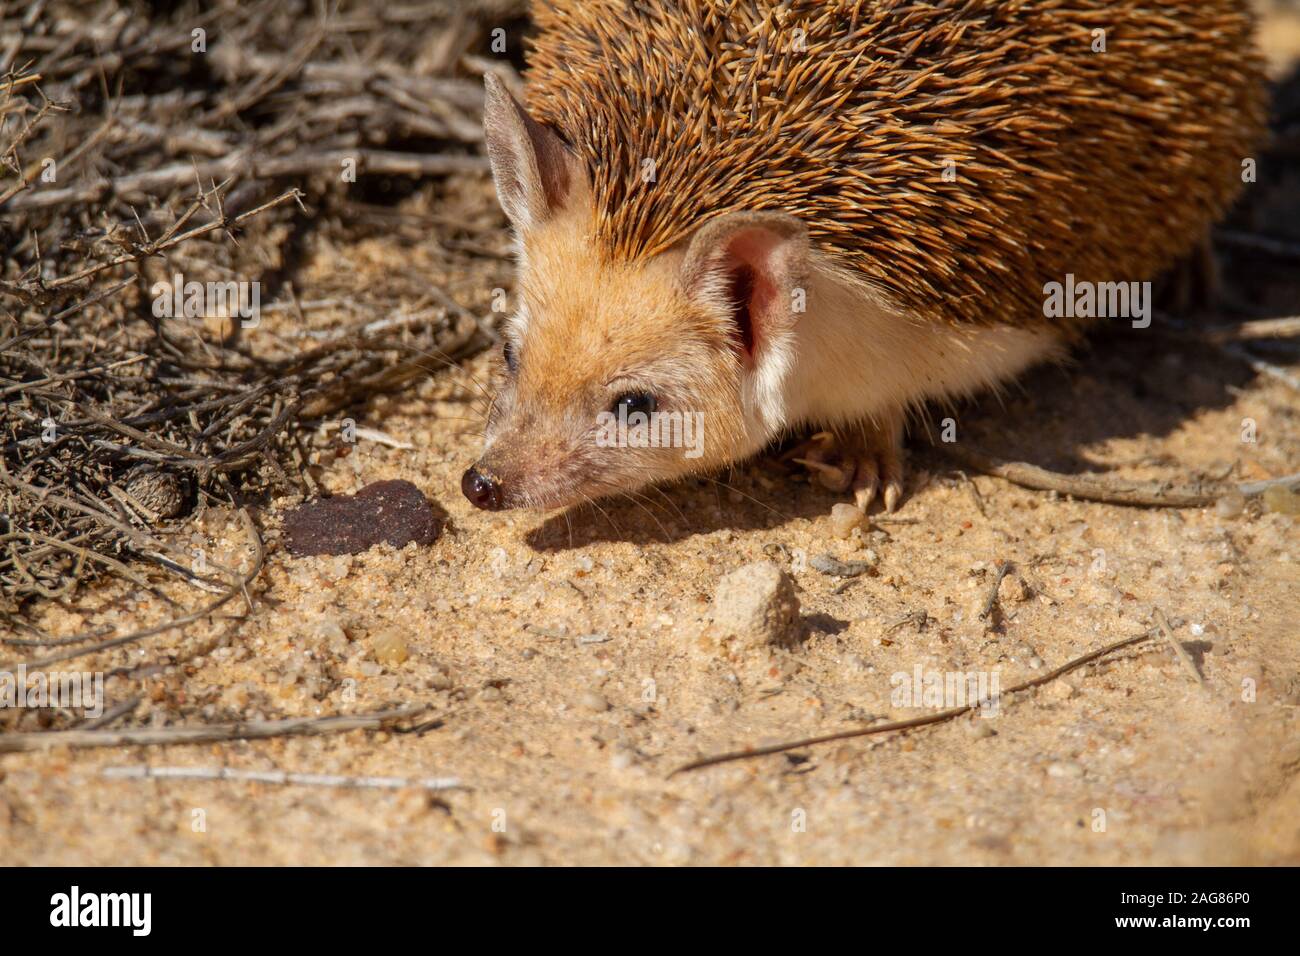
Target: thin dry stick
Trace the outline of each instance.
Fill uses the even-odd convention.
[[[14,78],[0,80],[0,92],[8,93],[16,88],[38,82],[42,79],[42,75],[38,73]]]
[[[1275,487],[1292,488],[1290,487],[1300,485],[1300,472],[1285,476],[1254,482],[1243,483],[1237,486],[1237,490],[1243,495],[1249,497],[1262,494],[1270,488]]]
[[[143,698],[139,696],[134,696],[106,710],[98,717],[88,720],[76,729],[85,731],[98,730],[106,727],[118,719],[134,711]]]
[[[1187,336],[1213,344],[1268,339],[1295,336],[1300,336],[1300,317],[1287,317],[1273,319],[1253,320],[1230,326],[1219,326],[1187,332]]]
[[[1068,475],[1050,471],[1029,463],[1002,459],[960,444],[943,444],[934,446],[967,467],[988,475],[998,477],[1020,486],[1036,490],[1053,491],[1080,499],[1112,504],[1143,507],[1195,508],[1211,506],[1227,493],[1236,492],[1246,496],[1256,495],[1274,485],[1288,485],[1300,481],[1300,474],[1262,482],[1241,484],[1209,483],[1178,486],[1167,483],[1104,479],[1090,475]]]
[[[363,777],[278,771],[258,771],[229,768],[158,766],[138,765],[123,767],[107,767],[102,770],[102,776],[111,779],[158,779],[216,781],[227,780],[232,781],[358,789],[393,789],[416,788],[434,791],[442,791],[463,788],[460,779],[455,777],[435,777],[421,778],[370,776]]]
[[[997,604],[999,591],[1001,584],[1011,569],[1012,565],[1008,560],[1000,563],[996,576],[985,604],[979,615],[979,620],[983,621],[988,619]]]
[[[221,229],[228,229],[266,211],[292,199],[302,202],[303,192],[294,188],[286,191],[270,201],[230,219],[220,218],[175,236],[171,231],[158,241],[145,244],[137,250],[45,283],[43,288],[52,289],[87,278],[111,268],[153,257],[159,253],[196,237]]]
[[[319,81],[351,83],[363,88],[379,81],[399,87],[405,92],[423,101],[445,101],[476,114],[482,111],[483,95],[482,83],[459,78],[429,77],[403,71],[391,64],[366,62],[359,60],[355,63],[336,61],[317,61],[306,63],[301,70],[302,80],[312,82]],[[258,72],[276,70],[284,60],[281,56],[242,50],[237,63],[243,70]]]
[[[118,731],[91,730],[46,731],[0,734],[0,752],[38,751],[58,747],[87,748],[129,746],[152,746],[219,742],[293,736],[323,735],[359,730],[382,730],[396,721],[417,715],[427,710],[427,704],[356,715],[336,715],[320,718],[295,718],[280,720],[239,722],[198,726]]]
[[[1239,346],[1231,344],[1226,344],[1219,346],[1223,352],[1243,362],[1256,372],[1281,382],[1296,391],[1300,391],[1300,378],[1290,372],[1285,368],[1258,358],[1247,352]]]
[[[1206,684],[1205,680],[1186,650],[1174,635],[1165,615],[1160,608],[1155,608],[1155,618],[1161,632],[1173,649],[1176,655],[1182,664],[1189,672],[1198,685],[1204,688]]]
[[[688,763],[673,770],[669,776],[714,765],[780,753],[830,742],[910,729],[948,721],[972,711],[981,704],[974,703],[921,717],[860,729],[840,732],[758,748],[730,752],[704,758]],[[1052,671],[1008,689],[999,696],[1014,694],[1049,682],[1113,652],[1149,639],[1150,634],[1146,633],[1111,644],[1075,659]]]
[[[1214,231],[1216,238],[1229,244],[1241,247],[1265,252],[1270,254],[1288,258],[1300,257],[1300,244],[1269,236],[1223,229],[1218,229]]]
[[[356,173],[419,177],[445,175],[449,173],[487,171],[488,165],[484,157],[456,154],[421,154],[358,148],[339,150],[305,151],[279,157],[253,158],[248,151],[240,151],[220,159],[199,163],[176,163],[158,169],[71,187],[26,193],[14,197],[7,206],[10,211],[53,207],[71,203],[96,203],[110,195],[132,195],[171,190],[193,179],[196,173],[204,180],[224,178],[241,174],[251,179],[272,179],[280,176],[303,175],[328,171],[342,173],[346,163],[353,164]]]

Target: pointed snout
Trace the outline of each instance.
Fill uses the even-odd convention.
[[[465,471],[461,481],[461,489],[466,498],[477,508],[492,511],[501,510],[505,505],[500,480],[490,473],[483,470],[476,464]]]

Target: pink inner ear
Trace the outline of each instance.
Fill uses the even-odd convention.
[[[755,340],[751,307],[754,295],[755,277],[753,270],[747,265],[736,263],[730,273],[729,299],[732,305],[736,337],[740,350],[747,362],[752,362],[755,346]]]
[[[524,113],[524,119],[535,154],[548,212],[555,212],[564,205],[570,186],[570,179],[564,144],[555,131]]]
[[[766,326],[773,318],[773,309],[779,286],[774,252],[780,239],[768,231],[759,229],[740,230],[727,244],[730,298],[733,304],[733,317],[736,324],[737,342],[747,365],[752,365],[756,354],[762,348]]]

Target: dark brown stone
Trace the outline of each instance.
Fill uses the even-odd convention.
[[[340,496],[310,501],[287,513],[284,518],[285,541],[290,552],[297,556],[357,554],[384,541],[398,548],[412,542],[428,546],[441,534],[442,524],[430,503],[414,484],[403,480],[389,480],[370,484],[354,495]]]

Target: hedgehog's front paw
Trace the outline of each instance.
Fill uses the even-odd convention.
[[[819,432],[792,452],[793,460],[812,471],[821,485],[834,492],[853,491],[855,506],[865,513],[877,496],[881,495],[886,511],[893,512],[902,496],[904,475],[902,445],[903,436],[902,415],[892,415],[835,433]]]
[[[901,435],[901,429],[898,438],[863,450],[857,463],[852,484],[855,505],[864,514],[879,493],[887,512],[894,512],[902,496],[904,475]]]

